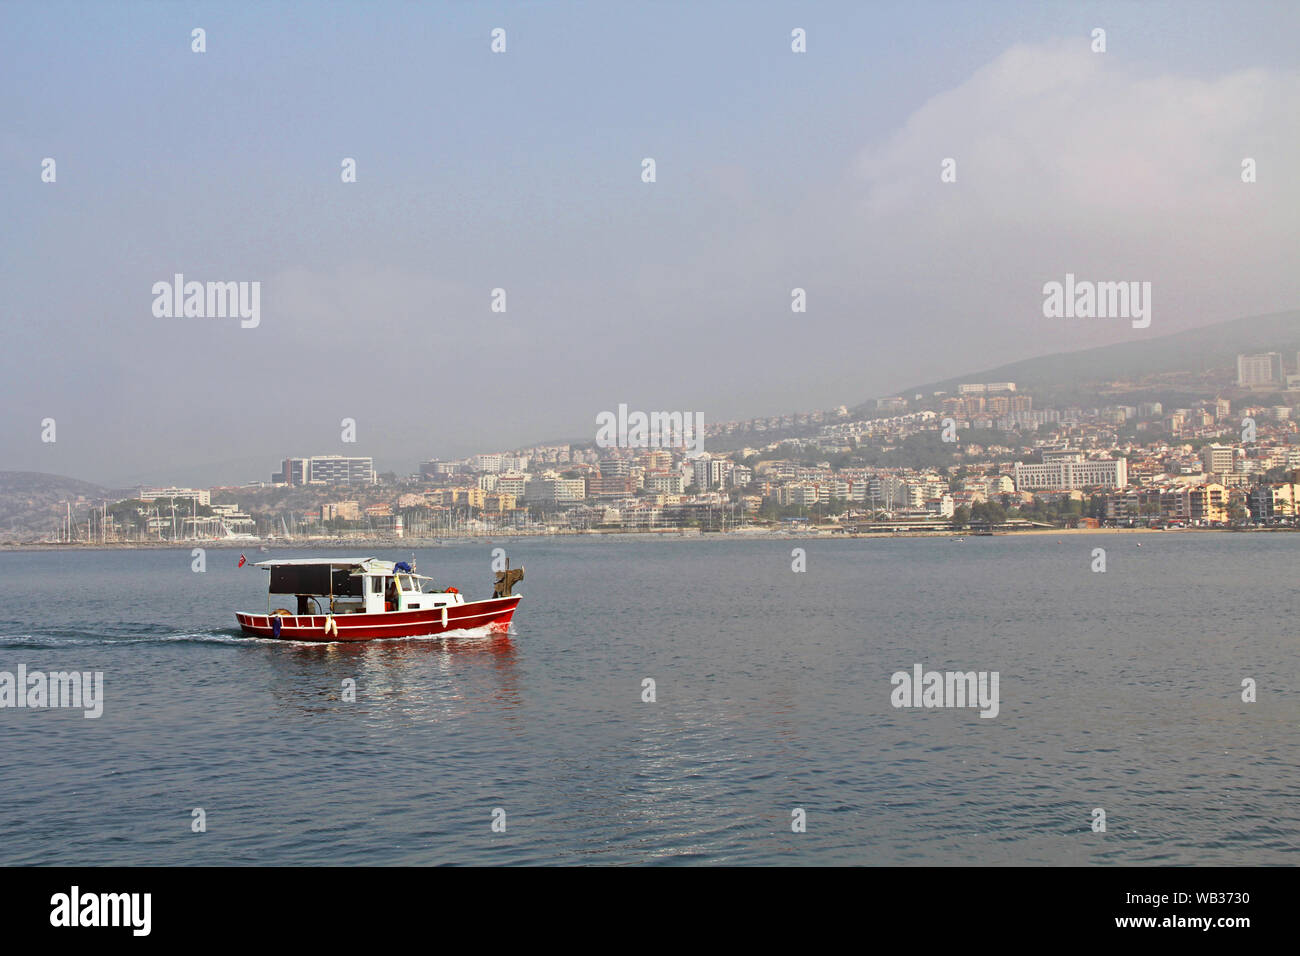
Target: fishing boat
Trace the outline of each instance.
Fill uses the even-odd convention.
[[[246,635],[298,641],[340,642],[436,635],[485,627],[505,632],[522,597],[511,590],[523,577],[523,568],[498,571],[492,598],[470,601],[454,587],[437,588],[432,578],[417,573],[412,563],[383,561],[372,557],[269,560],[254,565],[270,572],[267,613],[236,612],[237,621]],[[275,595],[295,597],[296,608],[272,608]]]

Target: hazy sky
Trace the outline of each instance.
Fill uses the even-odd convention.
[[[618,408],[702,411],[707,422],[830,407],[1011,360],[1297,307],[1300,297],[1300,73],[1300,3],[692,3],[54,4],[0,4],[0,377],[0,469],[42,470],[110,484],[266,480],[284,455],[371,454],[381,470],[561,437],[594,437],[596,413]],[[1069,273],[1097,280],[1151,281],[1154,313],[1146,331],[1122,319],[1044,319],[1042,286]],[[152,285],[179,272],[189,280],[261,281],[261,320],[154,317]],[[793,287],[807,289],[808,313],[791,313]],[[357,420],[357,443],[340,442],[342,418]],[[943,158],[957,159],[957,182],[939,182]],[[357,183],[341,183],[342,158],[356,158]],[[1258,182],[1241,183],[1242,158],[1256,160]],[[642,158],[656,159],[657,183],[641,182]],[[41,419],[56,419],[57,442],[41,442]],[[791,52],[793,28],[807,30],[807,53]],[[506,29],[506,53],[489,50],[494,27]],[[1091,53],[1093,28],[1105,28],[1107,52]],[[192,28],[206,30],[206,53],[191,52]],[[507,313],[489,311],[496,287],[507,292]],[[41,182],[43,158],[56,160],[57,182]]]

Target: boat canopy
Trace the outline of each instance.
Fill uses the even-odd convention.
[[[360,558],[309,558],[279,559],[257,562],[256,566],[269,568],[283,566],[293,566],[322,565],[340,567],[358,567],[370,563],[392,564],[389,562],[378,562],[374,557],[364,557]]]
[[[270,560],[256,563],[270,572],[269,592],[275,594],[298,594],[352,596],[363,596],[363,574],[391,574],[409,567],[405,562],[396,563],[369,558],[324,558]]]

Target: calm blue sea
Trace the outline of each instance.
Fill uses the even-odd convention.
[[[266,607],[265,571],[236,567],[239,551],[208,550],[206,572],[192,572],[190,551],[0,553],[0,669],[103,671],[105,703],[99,720],[68,710],[0,709],[0,864],[1300,864],[1300,705],[1295,578],[1300,535],[1179,533],[910,540],[539,539],[466,544],[415,552],[421,570],[478,598],[489,595],[493,546],[527,568],[522,603],[508,637],[311,646],[242,639],[232,612]],[[999,716],[984,720],[976,709],[894,709],[891,673],[924,669],[999,672]],[[795,547],[806,549],[807,572],[791,571]],[[1106,573],[1093,573],[1093,548],[1106,549]],[[248,559],[342,553],[271,551]],[[1257,702],[1241,701],[1245,678],[1257,682]],[[204,810],[207,832],[191,832],[195,807]],[[791,832],[795,808],[806,812],[806,832]],[[1105,810],[1106,832],[1093,832],[1093,808]],[[643,679],[654,679],[656,701],[643,702]],[[344,680],[356,680],[357,700],[344,700]],[[504,812],[505,833],[492,830],[496,808]],[[376,556],[409,560],[409,549]]]

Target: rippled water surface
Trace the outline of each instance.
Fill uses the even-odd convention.
[[[0,862],[10,864],[488,864],[511,863],[943,864],[1300,863],[1300,732],[1295,582],[1300,534],[1183,534],[905,540],[542,539],[460,545],[417,552],[420,570],[481,598],[490,594],[490,548],[503,544],[528,573],[510,635],[312,646],[240,638],[232,612],[265,607],[265,571],[235,567],[238,552],[210,549],[206,573],[192,573],[190,551],[0,553],[0,669],[103,671],[104,716],[86,720],[79,711],[0,709]],[[919,663],[927,669],[1000,672],[1000,715],[982,720],[975,709],[893,709],[889,675]],[[791,548],[807,549],[807,573],[791,572]],[[1107,573],[1090,572],[1094,547],[1107,549]],[[807,810],[807,833],[791,833],[792,809]],[[207,833],[191,833],[191,810],[206,810]],[[1241,702],[1242,679],[1258,682],[1258,702]],[[1092,833],[1091,810],[1105,808],[1108,832]],[[642,679],[654,678],[658,701],[642,702]],[[506,811],[506,833],[492,832],[493,808]],[[357,702],[342,700],[346,678],[356,679]]]

